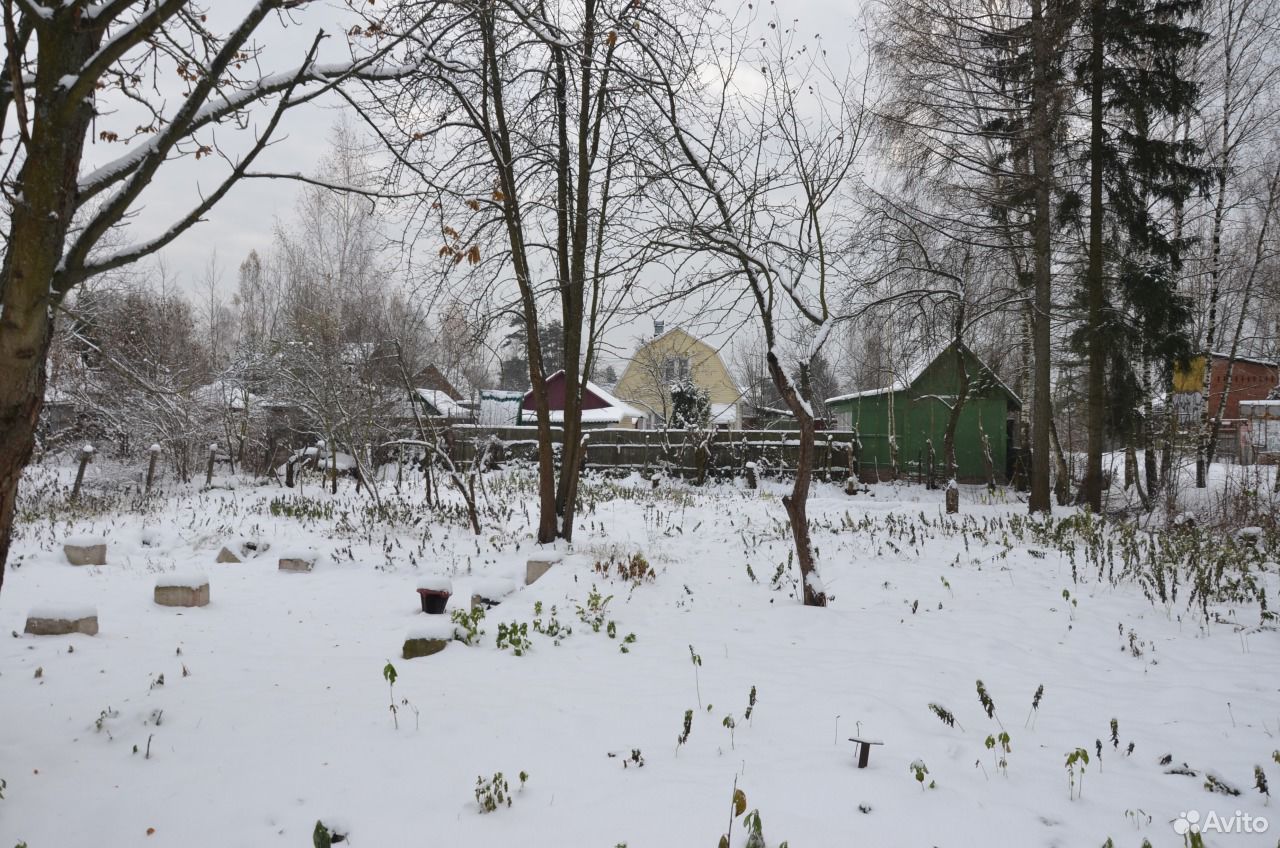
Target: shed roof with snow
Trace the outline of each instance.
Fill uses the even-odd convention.
[[[617,425],[634,428],[635,421],[643,415],[640,411],[621,400],[599,385],[588,380],[582,388],[582,423],[590,425]],[[545,382],[550,402],[550,417],[552,423],[562,423],[567,386],[566,373],[562,369],[547,377]],[[521,409],[521,418],[523,422],[535,421],[536,409],[532,389],[525,393]]]

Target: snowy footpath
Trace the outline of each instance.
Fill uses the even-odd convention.
[[[483,535],[473,537],[462,514],[427,510],[419,487],[397,495],[385,484],[381,514],[346,481],[337,496],[227,480],[226,488],[81,506],[72,520],[35,509],[23,518],[0,600],[0,847],[313,846],[317,821],[356,848],[411,846],[715,847],[732,825],[731,846],[747,846],[756,810],[764,846],[1060,846],[1066,848],[1165,846],[1276,846],[1280,812],[1258,785],[1280,788],[1280,634],[1267,611],[1280,608],[1273,540],[1231,542],[1221,575],[1156,552],[1155,542],[1058,516],[1050,528],[1031,526],[1022,504],[965,487],[960,517],[944,518],[940,493],[887,484],[853,497],[821,484],[810,507],[830,608],[805,608],[798,603],[780,486],[587,483],[578,538],[536,583],[525,586],[527,560],[546,554],[530,538],[534,494],[519,475],[487,481]],[[473,593],[501,601],[472,625],[474,636],[423,658],[401,659],[404,638],[469,606]],[[24,635],[31,612],[97,612],[98,635]],[[156,584],[192,590],[208,579],[208,606],[158,606]],[[63,542],[106,540],[106,565],[71,566]],[[423,614],[418,587],[453,589],[444,617]],[[880,742],[859,770],[851,736]],[[312,571],[281,571],[279,559],[316,557]],[[734,816],[734,787],[745,797],[745,815]],[[242,562],[217,562],[224,546]]]

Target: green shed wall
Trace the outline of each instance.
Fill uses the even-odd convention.
[[[943,440],[959,380],[954,358],[949,351],[938,357],[907,390],[828,403],[840,429],[853,427],[858,430],[863,447],[862,473],[872,473],[877,467],[884,474],[890,467],[888,406],[892,403],[900,472],[912,473],[922,470],[921,463],[927,462],[927,443],[932,438],[939,475],[945,474]],[[985,481],[981,436],[984,431],[990,441],[992,458],[997,478],[1004,479],[1008,452],[1007,419],[1012,405],[1010,397],[1000,388],[992,387],[981,395],[975,395],[973,382],[984,367],[970,355],[966,366],[971,378],[970,392],[962,409],[956,435],[957,473],[962,480]]]

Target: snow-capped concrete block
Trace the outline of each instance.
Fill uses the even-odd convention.
[[[418,638],[406,638],[402,648],[402,658],[407,660],[432,655],[441,651],[447,646],[449,640]]]
[[[92,607],[65,607],[55,608],[32,609],[26,621],[24,632],[33,635],[63,635],[77,633],[93,636],[98,634],[99,630],[97,611]]]
[[[224,546],[219,552],[216,558],[216,562],[221,563],[238,563],[242,562],[241,558]]]
[[[279,551],[279,571],[307,573],[312,572],[318,556],[314,550],[303,548],[293,548]]]
[[[191,575],[167,575],[157,579],[154,594],[155,604],[166,606],[201,607],[208,605],[210,598],[210,587],[208,577],[198,574]]]
[[[503,578],[478,578],[471,581],[471,606],[473,610],[478,608],[483,609],[491,608],[500,604],[502,599],[514,592],[518,588],[514,580]]]
[[[474,578],[469,585],[472,593],[494,603],[516,591],[518,587],[516,581],[506,578],[491,577],[487,578]]]
[[[540,554],[527,560],[525,585],[531,585],[554,566],[562,561],[562,555],[555,552]]]
[[[102,538],[89,536],[79,536],[66,539],[63,548],[67,561],[72,565],[78,566],[97,565],[106,565],[107,542]]]
[[[414,660],[418,657],[428,657],[443,650],[453,641],[454,627],[452,621],[445,621],[438,619],[427,619],[425,623],[417,626],[404,635],[404,646],[401,650],[401,656],[407,660]]]
[[[427,656],[440,652],[454,639],[455,631],[454,625],[450,621],[433,620],[413,628],[406,635],[402,650],[402,658],[409,659]]]

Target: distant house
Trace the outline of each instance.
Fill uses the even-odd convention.
[[[642,416],[641,412],[591,381],[587,381],[582,392],[582,422],[584,427],[616,427],[634,429]],[[551,423],[563,423],[564,406],[568,385],[564,371],[560,370],[546,378],[546,388],[549,396]],[[527,424],[536,423],[536,407],[531,389],[525,393],[520,413],[520,423]]]
[[[665,427],[672,415],[671,386],[687,379],[706,392],[710,400],[712,423],[721,428],[740,429],[742,421],[742,391],[733,379],[719,352],[705,342],[678,328],[663,332],[659,331],[654,338],[641,344],[628,364],[615,388],[617,396],[642,411],[642,425],[647,428]]]
[[[49,383],[46,387],[45,396],[39,420],[40,436],[42,441],[71,428],[77,418],[77,405],[69,394]]]
[[[926,459],[928,442],[932,440],[940,474],[943,460],[943,437],[958,392],[960,377],[953,345],[948,345],[940,351],[932,352],[902,371],[888,387],[870,389],[828,398],[826,404],[838,430],[857,429],[863,446],[862,471],[874,468],[887,470],[891,464],[890,437],[896,440],[899,469],[919,468]],[[1022,401],[967,347],[961,346],[970,385],[956,431],[957,475],[963,479],[979,480],[985,477],[982,436],[988,437],[995,473],[1007,475],[1013,421]]]
[[[1280,366],[1274,361],[1237,356],[1232,367],[1231,388],[1227,395],[1223,418],[1229,420],[1242,418],[1240,406],[1241,401],[1257,401],[1267,399],[1270,392],[1280,384]],[[1204,356],[1193,358],[1188,369],[1175,368],[1173,384],[1174,392],[1174,407],[1180,422],[1185,426],[1200,420],[1204,409],[1203,382]],[[1212,356],[1210,382],[1209,415],[1214,418],[1218,412],[1230,357],[1227,353],[1215,352]]]
[[[1244,429],[1244,436],[1247,440],[1251,460],[1259,460],[1267,464],[1280,464],[1280,392],[1273,392],[1274,399],[1242,401],[1239,406],[1241,416],[1247,424]]]
[[[463,396],[438,369],[435,365],[429,364],[419,370],[411,379],[411,384],[421,390],[428,390],[432,392],[442,393],[454,401],[463,401]]]
[[[456,400],[443,390],[417,388],[413,399],[419,406],[419,414],[432,418],[438,418],[459,421],[471,420],[473,411],[466,405]]]

